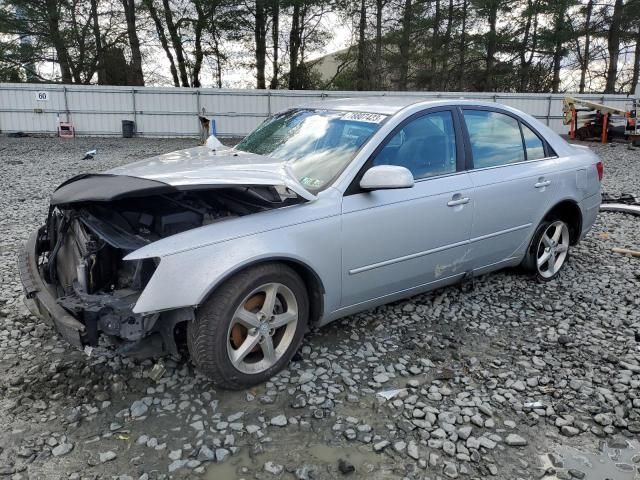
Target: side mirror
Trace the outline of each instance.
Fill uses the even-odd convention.
[[[399,189],[406,188],[410,188],[414,186],[414,179],[412,173],[405,167],[393,165],[381,165],[374,166],[367,170],[360,181],[360,187],[364,190]]]
[[[207,147],[211,150],[215,151],[224,149],[225,147],[214,135],[210,135],[207,139],[206,144]]]

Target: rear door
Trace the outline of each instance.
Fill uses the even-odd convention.
[[[455,121],[456,113],[454,109],[442,109],[438,111],[429,110],[408,120],[397,128],[372,156],[345,195],[342,208],[343,240],[342,306],[347,307],[419,287],[427,288],[430,284],[449,281],[463,275],[467,267],[470,229],[472,220],[471,181],[464,169],[461,131]],[[357,185],[362,174],[373,165],[399,165],[408,168],[414,176],[415,184],[412,188],[394,190],[360,191]]]
[[[554,180],[556,165],[555,155],[537,133],[515,116],[502,111],[485,108],[463,108],[462,115],[468,136],[467,151],[470,162],[468,166],[473,187],[474,217],[471,233],[471,269],[496,266],[503,262],[507,262],[520,255],[537,224],[551,206],[557,184]]]

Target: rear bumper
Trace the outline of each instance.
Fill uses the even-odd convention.
[[[34,231],[30,236],[18,258],[18,265],[21,279],[25,292],[25,304],[32,314],[38,317],[55,328],[66,341],[79,348],[83,347],[82,335],[85,331],[85,326],[58,304],[52,292],[53,288],[41,278],[37,265],[37,258],[36,247],[39,231]]]
[[[599,193],[584,199],[580,204],[580,208],[582,212],[582,228],[580,238],[582,240],[592,227],[596,220],[599,210],[601,202],[601,195]]]

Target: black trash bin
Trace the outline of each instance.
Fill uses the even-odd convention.
[[[135,122],[130,120],[122,120],[122,134],[123,138],[131,138],[134,136],[135,132]]]

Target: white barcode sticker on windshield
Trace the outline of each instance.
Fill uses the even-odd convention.
[[[379,123],[387,117],[381,114],[362,112],[347,112],[342,116],[342,120],[354,120],[372,123]]]

